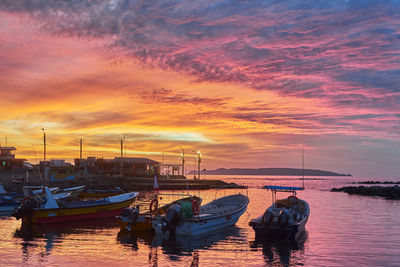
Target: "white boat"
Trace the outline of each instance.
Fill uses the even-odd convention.
[[[180,214],[181,207],[177,205],[172,206],[168,209],[167,214],[153,219],[152,224],[156,233],[163,234],[169,233],[170,234],[194,236],[206,234],[210,232],[218,230],[234,225],[238,220],[242,214],[246,211],[249,200],[247,196],[240,194],[235,194],[216,199],[200,207],[193,207],[194,213],[192,217],[184,219]]]
[[[83,186],[79,186],[67,188],[61,189],[56,190],[56,193],[70,193],[70,198],[73,199],[77,198],[81,193],[84,190],[85,186],[84,184]]]
[[[251,220],[248,224],[253,227],[256,234],[256,239],[260,238],[276,236],[284,236],[288,238],[297,238],[304,230],[309,217],[310,209],[308,203],[295,195],[297,190],[302,190],[305,188],[295,187],[273,186],[265,186],[264,188],[273,191],[273,204],[260,216]],[[292,192],[292,195],[284,199],[276,200],[276,192]]]

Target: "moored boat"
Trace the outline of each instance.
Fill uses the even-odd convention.
[[[251,220],[249,224],[254,230],[257,238],[261,238],[275,236],[283,236],[289,238],[295,238],[302,233],[308,220],[310,209],[308,204],[305,200],[299,199],[296,195],[296,190],[302,190],[305,188],[295,187],[271,186],[263,187],[272,191],[273,195],[273,204],[260,216]],[[290,192],[294,194],[284,199],[276,200],[276,192]]]
[[[12,197],[6,196],[0,196],[0,216],[7,216],[11,215],[13,210],[19,206],[21,202],[16,199]]]
[[[137,192],[133,192],[105,198],[97,200],[75,201],[56,201],[53,195],[46,186],[46,200],[42,202],[34,197],[27,198],[12,215],[18,219],[22,218],[22,222],[28,222],[41,224],[44,223],[53,223],[69,221],[103,218],[113,217],[117,215],[125,208],[130,206],[135,200],[138,194]]]
[[[171,235],[184,235],[193,236],[206,234],[210,232],[218,230],[234,225],[242,214],[246,211],[249,200],[247,196],[240,194],[235,194],[233,195],[226,196],[214,200],[200,207],[194,207],[193,211],[193,215],[188,218],[185,218],[181,215],[183,208],[178,205],[174,205],[170,207],[165,215],[155,218],[152,223],[156,233],[168,233]]]

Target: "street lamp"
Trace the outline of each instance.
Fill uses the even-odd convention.
[[[46,161],[46,136],[45,129],[44,128],[40,129],[43,131],[43,135],[44,145],[44,161]]]
[[[184,169],[185,161],[184,157],[185,153],[184,155],[184,150],[182,147],[182,154],[181,152],[182,162],[182,176],[186,175],[185,174]]]
[[[123,149],[124,141],[126,137],[124,134],[123,139],[121,139],[121,166],[120,175],[123,176]]]
[[[201,159],[201,155],[200,151],[197,151],[197,155],[198,165],[198,180],[200,180],[200,167]]]

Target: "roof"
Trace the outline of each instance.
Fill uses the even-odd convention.
[[[8,151],[16,150],[16,148],[14,147],[0,147],[0,150],[10,150]]]
[[[141,158],[127,157],[123,157],[123,162],[128,163],[134,163],[151,164],[158,164],[159,162],[146,158]],[[115,159],[113,160],[120,161],[121,159],[121,157],[115,157]]]

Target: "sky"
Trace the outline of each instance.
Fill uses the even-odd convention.
[[[301,168],[303,146],[305,168],[326,170],[358,176],[399,177],[400,171],[400,1],[281,1],[186,1],[168,1],[12,0],[2,0],[0,6],[0,144],[17,147],[16,155],[35,163],[43,158],[43,128],[47,136],[47,158],[69,160],[79,157],[79,139],[83,138],[83,156],[113,158],[120,155],[120,140],[124,138],[125,156],[130,157],[145,157],[170,163],[179,163],[184,150],[188,170],[194,168],[196,151],[201,151],[202,159],[201,169],[230,168],[259,168],[278,167]]]

